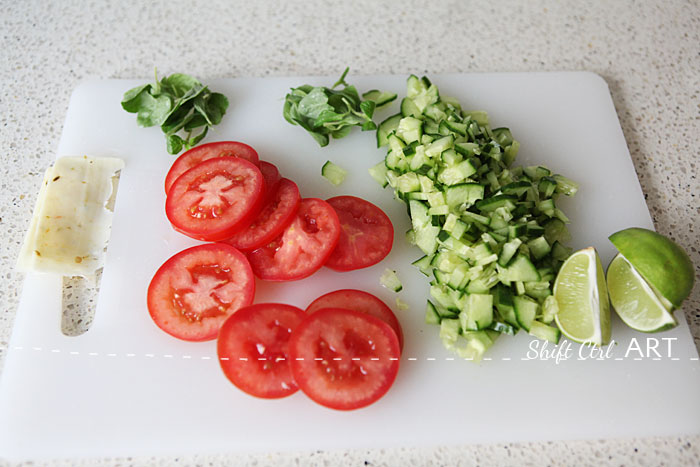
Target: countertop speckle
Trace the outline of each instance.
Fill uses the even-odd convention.
[[[655,227],[678,242],[689,253],[700,278],[700,189],[697,141],[700,130],[700,4],[696,1],[462,1],[367,1],[273,0],[261,2],[231,1],[45,1],[0,1],[0,142],[3,149],[0,180],[0,372],[9,341],[23,278],[13,267],[32,212],[44,170],[54,159],[71,91],[80,81],[90,78],[137,78],[150,76],[155,65],[166,74],[182,70],[201,78],[255,76],[335,75],[349,64],[354,74],[585,70],[599,73],[608,84]],[[190,457],[57,460],[55,465],[128,466],[186,465],[533,465],[700,465],[700,435],[675,438],[627,439],[395,449]],[[700,347],[700,286],[696,286],[683,308],[696,344]]]

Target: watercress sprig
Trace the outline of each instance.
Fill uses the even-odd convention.
[[[205,137],[210,127],[220,122],[229,105],[228,99],[223,94],[211,91],[194,77],[185,74],[175,73],[158,80],[156,73],[155,82],[133,88],[124,94],[121,105],[128,112],[137,114],[137,124],[143,127],[160,126],[166,137],[167,149],[170,154],[175,154],[193,147]]]

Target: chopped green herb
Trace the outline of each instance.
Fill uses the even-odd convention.
[[[376,124],[371,120],[376,106],[386,103],[389,96],[376,91],[363,101],[355,88],[344,80],[350,68],[346,68],[340,78],[331,88],[325,87],[314,87],[308,84],[294,88],[286,95],[283,111],[284,118],[293,125],[298,125],[305,129],[322,147],[327,145],[331,137],[338,139],[348,135],[353,126],[359,126],[363,131],[376,129]],[[381,97],[384,102],[380,104],[372,99]],[[335,90],[339,85],[343,85],[343,89]]]

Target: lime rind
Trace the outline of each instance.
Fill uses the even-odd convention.
[[[678,245],[666,237],[651,230],[633,227],[615,233],[608,237],[617,249],[656,292],[666,305],[670,304],[675,308],[679,308],[692,289],[695,278],[695,273],[693,265],[687,253]]]
[[[618,254],[611,262],[608,267],[607,278],[610,298],[614,309],[622,321],[629,327],[638,331],[650,333],[663,331],[675,327],[678,323],[654,290],[622,254]]]
[[[555,318],[555,322],[563,334],[571,340],[576,342],[601,346],[607,344],[610,340],[611,335],[609,299],[601,262],[594,248],[589,247],[572,254],[563,264],[555,281],[554,290],[554,296],[557,301],[559,310]]]

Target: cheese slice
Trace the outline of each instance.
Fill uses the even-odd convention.
[[[30,225],[20,252],[17,265],[19,270],[26,272],[32,271],[59,274],[65,276],[93,277],[104,264],[104,254],[110,236],[118,173],[124,166],[122,159],[82,156],[60,158],[46,171]]]

